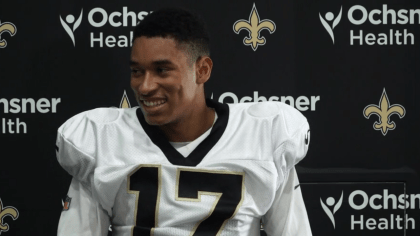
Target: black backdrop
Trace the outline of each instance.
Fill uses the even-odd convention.
[[[420,235],[420,166],[419,129],[420,107],[417,92],[419,88],[420,2],[413,0],[393,0],[247,1],[135,1],[131,0],[113,1],[43,1],[1,1],[0,6],[0,40],[5,40],[8,45],[0,47],[0,141],[1,145],[0,198],[4,207],[14,207],[17,213],[15,221],[10,215],[0,219],[10,229],[4,235],[55,235],[63,199],[66,195],[71,177],[57,164],[54,147],[57,128],[68,118],[82,111],[98,107],[120,106],[125,92],[131,105],[136,105],[129,83],[130,33],[143,16],[162,6],[182,6],[198,12],[207,22],[211,37],[211,56],[214,62],[214,70],[206,88],[206,95],[224,103],[252,101],[279,100],[298,108],[307,118],[311,127],[311,143],[308,155],[297,167],[303,193],[314,235]],[[266,42],[254,48],[242,41],[251,34],[245,29],[235,33],[234,24],[239,20],[249,21],[254,5],[260,21],[269,20],[275,25],[274,33],[264,28],[259,34]],[[394,129],[376,130],[373,123],[381,121],[395,123]],[[365,109],[371,105],[383,110],[366,118]],[[392,108],[404,113],[385,113]]]

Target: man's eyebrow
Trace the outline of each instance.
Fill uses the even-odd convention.
[[[172,61],[171,61],[167,59],[163,59],[161,60],[157,60],[152,62],[153,65],[155,66],[172,65],[173,65]],[[130,60],[129,63],[130,66],[135,66],[140,64],[136,61]]]
[[[130,59],[129,64],[131,66],[140,64],[138,62],[131,60]]]
[[[153,65],[158,66],[167,65],[171,65],[173,64],[170,60],[164,59],[160,60],[159,60],[152,62]]]

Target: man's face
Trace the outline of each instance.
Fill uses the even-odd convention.
[[[131,87],[133,90],[147,122],[151,125],[163,125],[179,121],[184,116],[189,114],[193,109],[194,100],[198,91],[198,86],[196,83],[196,76],[195,65],[190,65],[188,54],[178,47],[176,41],[171,38],[153,37],[149,38],[142,36],[134,40],[131,55],[130,66],[132,71],[131,76]]]

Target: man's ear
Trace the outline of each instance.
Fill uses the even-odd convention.
[[[210,57],[206,56],[201,56],[196,62],[196,83],[199,84],[204,84],[210,77],[213,65],[213,63]]]

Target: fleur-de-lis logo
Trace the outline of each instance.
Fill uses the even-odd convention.
[[[3,223],[3,221],[4,217],[9,216],[13,218],[13,220],[15,220],[17,219],[19,215],[18,210],[14,207],[7,207],[3,208],[3,204],[1,198],[0,200],[0,235],[2,232],[6,232],[9,230],[9,226],[7,223]]]
[[[124,89],[124,93],[122,98],[120,104],[119,108],[131,108],[131,107],[130,103],[126,94],[126,92]]]
[[[390,122],[390,115],[397,114],[401,118],[405,117],[406,112],[404,107],[398,104],[390,105],[390,103],[386,93],[385,88],[384,89],[382,95],[379,102],[379,106],[372,104],[365,107],[363,114],[365,118],[369,118],[373,114],[379,116],[381,122],[375,122],[373,126],[374,130],[381,130],[382,134],[385,136],[389,130],[393,130],[396,128],[396,124],[394,122]]]
[[[3,25],[0,21],[0,37],[2,33],[7,32],[12,36],[14,36],[16,34],[17,30],[16,26],[12,23],[8,22],[3,23]],[[0,38],[0,48],[4,48],[8,45],[7,44],[6,40]]]
[[[250,45],[255,52],[259,45],[265,45],[266,41],[265,37],[260,37],[260,30],[267,29],[271,34],[275,32],[276,26],[274,22],[270,20],[266,19],[261,21],[258,12],[254,3],[252,10],[249,17],[248,21],[242,19],[235,22],[233,26],[233,29],[236,34],[239,34],[240,31],[244,29],[248,31],[251,37],[245,37],[243,41],[244,45]]]

